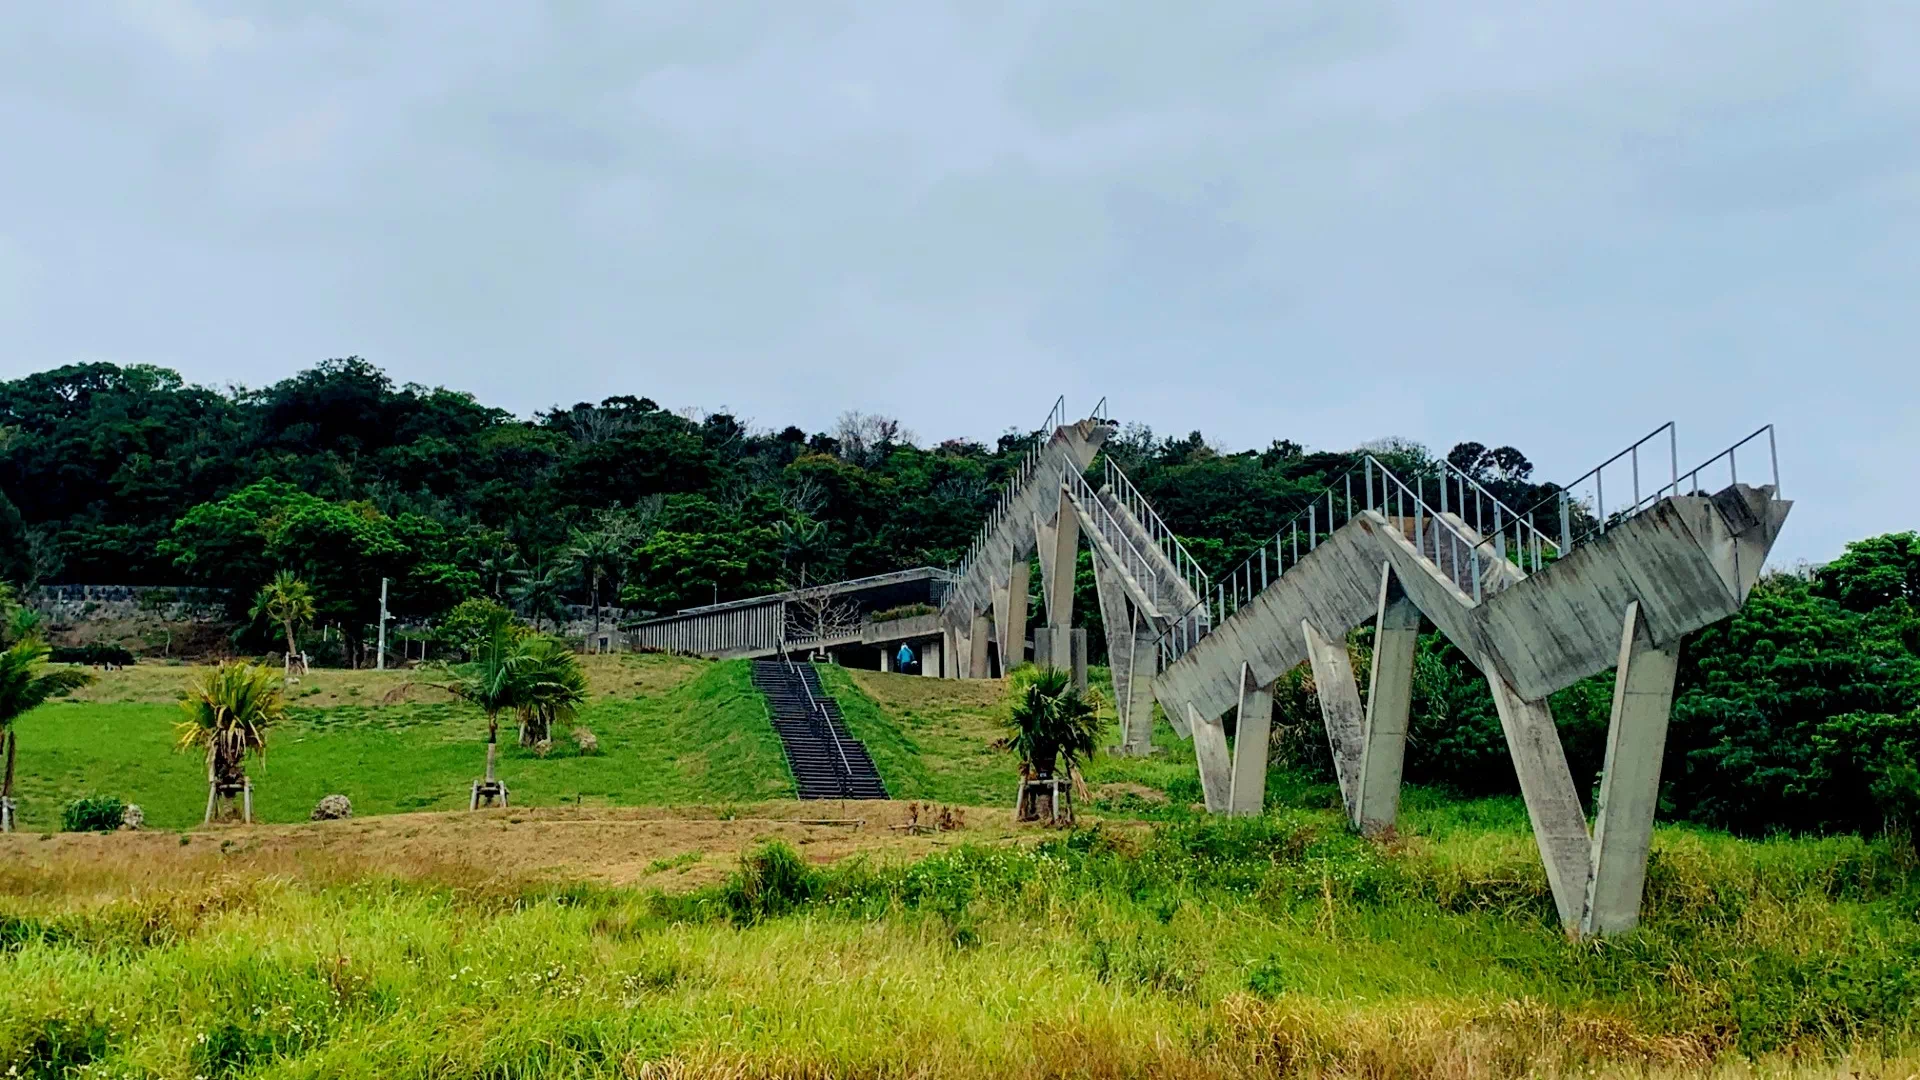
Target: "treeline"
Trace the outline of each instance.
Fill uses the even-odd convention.
[[[312,587],[316,622],[355,644],[374,620],[382,577],[391,580],[391,608],[404,619],[435,620],[463,601],[495,598],[536,622],[571,602],[657,612],[825,580],[957,560],[1036,431],[1009,430],[992,445],[958,439],[922,446],[892,419],[848,413],[829,431],[754,429],[729,414],[683,415],[636,396],[556,408],[524,421],[454,390],[397,385],[363,359],[332,360],[258,391],[197,388],[162,368],[77,364],[0,383],[0,580],[187,585],[218,589],[251,647],[273,649],[273,626],[249,613],[259,588],[284,569]],[[1687,640],[1666,765],[1663,814],[1741,830],[1908,828],[1920,811],[1920,541],[1911,533],[1864,539],[1818,572],[1768,577],[1742,613]],[[1128,423],[1107,448],[1209,571],[1231,566],[1358,460],[1358,450],[1315,451],[1282,439],[1256,451],[1223,453],[1198,432],[1172,439]],[[1473,665],[1436,634],[1421,649],[1407,777],[1468,792],[1512,791],[1512,772],[1493,705]],[[1564,691],[1552,702],[1579,782],[1587,792],[1602,763],[1611,678],[1602,675]],[[1445,456],[1522,509],[1551,493],[1518,449],[1465,442]],[[1297,768],[1324,769],[1327,756],[1311,692],[1297,672],[1277,706],[1288,733],[1275,750]],[[1396,442],[1367,448],[1418,471],[1428,450]],[[1078,610],[1097,620],[1090,569],[1083,557]]]

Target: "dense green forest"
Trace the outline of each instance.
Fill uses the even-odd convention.
[[[171,370],[77,364],[0,383],[0,578],[22,585],[56,582],[197,585],[223,600],[254,646],[271,649],[272,628],[247,615],[256,590],[282,568],[312,584],[320,622],[355,640],[373,620],[381,577],[393,579],[392,606],[401,617],[429,621],[466,599],[493,597],[536,619],[569,602],[661,611],[816,581],[957,560],[1036,431],[1009,430],[991,446],[961,439],[920,446],[893,419],[848,413],[828,432],[752,430],[728,414],[680,414],[640,396],[555,408],[524,421],[455,390],[396,385],[369,362],[333,359],[264,389],[221,391],[189,385]],[[1863,539],[1818,572],[1769,576],[1741,614],[1686,641],[1665,776],[1668,815],[1749,831],[1908,828],[1920,805],[1920,538],[1908,533]],[[1263,450],[1222,453],[1199,432],[1169,439],[1127,423],[1107,448],[1208,569],[1231,566],[1356,460],[1354,451],[1314,452],[1281,438]],[[1492,704],[1468,660],[1436,634],[1422,649],[1408,778],[1474,792],[1511,790],[1512,778]],[[1562,692],[1553,702],[1577,775],[1586,785],[1601,766],[1611,679],[1603,675]],[[1545,493],[1520,450],[1463,442],[1446,453],[1513,505],[1528,506]],[[1287,733],[1275,750],[1304,770],[1326,768],[1313,702],[1301,676],[1278,698]],[[1390,453],[1420,458],[1425,448],[1395,443]]]

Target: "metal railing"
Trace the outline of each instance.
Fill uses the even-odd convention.
[[[1169,606],[1183,604],[1183,600],[1168,595],[1158,566],[1135,545],[1128,531],[1071,462],[1063,462],[1060,467],[1061,483],[1068,494],[1092,522],[1096,530],[1106,541],[1120,559],[1122,571],[1132,577],[1147,599],[1151,615],[1164,617]]]
[[[790,655],[783,649],[782,658],[790,675],[801,687],[808,703],[808,718],[817,735],[823,730],[835,749],[839,764],[839,775],[843,797],[852,798],[852,767],[830,717],[811,691],[811,687],[805,675],[793,661]]]
[[[1209,591],[1209,578],[1176,535],[1120,468],[1109,457],[1105,462],[1105,485],[1115,500],[1128,511],[1144,530],[1151,541],[1160,548],[1181,578],[1185,581],[1195,597],[1205,597]]]
[[[1005,521],[1020,493],[1039,470],[1054,434],[1068,423],[1065,399],[1062,394],[1056,400],[1043,423],[1039,434],[1007,481],[1003,484],[998,498],[966,552],[952,570],[952,578],[955,584],[963,584],[998,529]],[[943,609],[951,602],[964,594],[964,588],[950,588],[942,602]],[[1105,420],[1100,414],[1107,407],[1104,396],[1095,409],[1092,418]]]
[[[1415,548],[1476,603],[1524,576],[1529,566],[1539,568],[1555,551],[1538,530],[1466,474],[1448,465],[1432,476],[1415,475],[1410,484],[1370,454],[1320,492],[1253,555],[1214,581],[1212,593],[1178,616],[1158,640],[1162,665],[1171,664],[1317,548],[1318,544],[1364,511],[1376,511],[1405,531]],[[1467,516],[1496,522],[1493,532],[1485,534],[1467,522]],[[1513,566],[1515,572],[1498,571],[1502,562]]]
[[[1534,506],[1526,514],[1533,519],[1548,507],[1558,520],[1559,549],[1563,552],[1596,537],[1668,497],[1686,494],[1709,494],[1700,487],[1703,473],[1710,478],[1724,461],[1728,483],[1739,483],[1741,453],[1744,448],[1749,456],[1748,477],[1767,476],[1776,495],[1780,491],[1774,425],[1768,423],[1685,473],[1678,468],[1676,427],[1671,420]],[[1763,435],[1766,458],[1762,468],[1751,460],[1761,450],[1757,444]],[[1663,449],[1667,462],[1658,461]]]

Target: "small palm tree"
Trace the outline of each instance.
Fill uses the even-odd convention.
[[[290,677],[293,659],[299,655],[296,639],[296,627],[312,623],[316,613],[315,599],[308,585],[288,570],[281,570],[257,595],[249,616],[256,619],[265,618],[283,628],[287,645],[285,665],[285,674]],[[306,673],[306,663],[302,659],[302,672]]]
[[[248,753],[265,756],[267,730],[286,717],[286,705],[281,681],[273,678],[270,668],[242,661],[235,661],[207,669],[189,682],[181,707],[187,718],[176,724],[177,750],[203,748],[207,754],[209,793],[206,821],[212,821],[220,798],[242,798],[242,818],[251,821],[251,788],[244,761]]]
[[[498,784],[495,775],[499,715],[516,706],[520,692],[518,670],[526,665],[519,648],[519,635],[511,624],[499,624],[471,650],[472,660],[457,670],[457,678],[443,686],[445,690],[481,709],[487,720],[488,732],[485,779],[476,784],[473,805],[478,806],[483,786],[488,795],[498,791],[504,802],[504,788]]]
[[[1041,798],[1048,798],[1048,817],[1056,823],[1072,822],[1071,798],[1062,809],[1062,795],[1071,796],[1064,782],[1073,779],[1078,763],[1092,756],[1101,729],[1096,705],[1074,685],[1068,671],[1049,667],[1027,674],[1019,674],[1014,685],[1012,710],[1006,723],[1008,734],[1001,744],[1020,757],[1021,786],[1017,803],[1016,820],[1039,819]]]
[[[1092,757],[1100,730],[1097,708],[1073,683],[1069,671],[1049,667],[1015,683],[1013,708],[1006,724],[1009,733],[1003,744],[1020,758],[1023,775],[1038,779],[1052,778],[1058,773],[1070,774],[1082,760]]]
[[[0,773],[0,831],[11,831],[13,824],[13,789],[18,736],[15,720],[51,699],[91,682],[90,674],[75,668],[46,668],[45,661],[51,650],[36,635],[28,634],[0,652],[0,742],[4,747],[4,771]]]
[[[529,747],[550,739],[554,722],[570,719],[586,698],[587,685],[584,672],[577,657],[567,643],[555,637],[536,635],[521,639],[518,646],[518,663],[511,676],[513,704],[520,717],[520,744]]]
[[[521,613],[531,620],[536,631],[540,629],[543,618],[552,618],[557,625],[565,619],[566,610],[563,596],[564,586],[563,567],[554,565],[513,572],[512,596]]]

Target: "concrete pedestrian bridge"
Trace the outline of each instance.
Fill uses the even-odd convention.
[[[1780,498],[1772,426],[1683,471],[1673,424],[1664,425],[1532,508],[1509,508],[1468,475],[1443,462],[1411,468],[1366,454],[1257,551],[1226,571],[1207,575],[1121,470],[1106,460],[1098,487],[1086,478],[1114,426],[1101,413],[1071,422],[1058,402],[1038,441],[1015,472],[964,558],[940,583],[937,614],[920,627],[924,674],[991,678],[1028,661],[1085,672],[1085,630],[1074,628],[1073,580],[1081,543],[1090,548],[1122,735],[1115,753],[1150,754],[1155,702],[1180,737],[1193,739],[1206,806],[1217,813],[1258,814],[1263,803],[1274,681],[1302,663],[1310,665],[1346,812],[1355,829],[1378,835],[1395,827],[1418,633],[1430,623],[1472,660],[1488,680],[1561,921],[1572,934],[1604,934],[1631,928],[1637,921],[1681,638],[1739,610],[1754,586],[1792,504]],[[1606,757],[1591,829],[1572,779],[1546,698],[1554,692],[1610,668],[1616,673]],[[1363,695],[1349,657],[1347,634],[1367,624],[1375,631],[1368,687]],[[1026,607],[1036,561],[1044,609],[1034,621]]]

